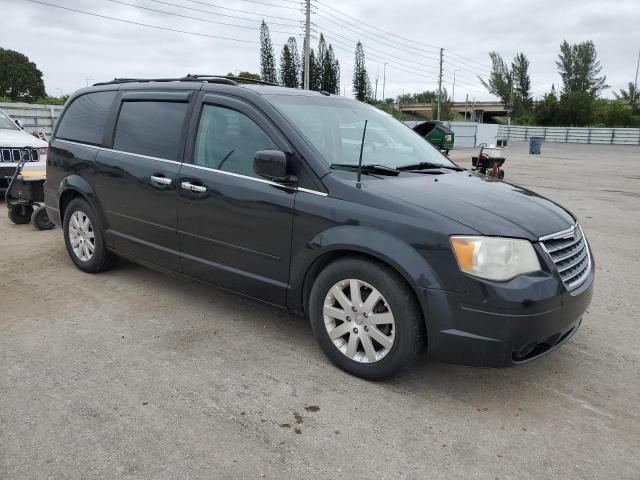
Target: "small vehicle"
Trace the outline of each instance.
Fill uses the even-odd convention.
[[[523,364],[556,350],[577,332],[592,296],[595,268],[588,242],[575,217],[561,206],[530,191],[465,171],[392,116],[357,100],[319,92],[259,84],[239,84],[230,77],[191,75],[179,78],[114,80],[83,89],[70,97],[51,137],[44,198],[50,218],[62,228],[67,253],[80,271],[95,273],[115,267],[119,256],[186,279],[193,279],[305,315],[323,352],[341,369],[370,380],[396,375],[418,359],[425,347],[433,358],[455,363],[499,367]]]
[[[502,149],[495,147],[487,147],[487,143],[481,143],[478,156],[472,157],[472,170],[488,176],[500,179],[504,179],[505,173],[503,169],[501,168],[506,160],[502,155]]]
[[[44,193],[43,186],[46,178],[44,168],[28,168],[27,163],[31,161],[32,148],[23,146],[20,150],[22,156],[12,176],[8,178],[8,187],[5,193],[5,198],[9,219],[16,224],[25,224],[31,222],[39,230],[51,230],[55,225],[50,221],[45,207],[40,205],[44,200]]]
[[[439,121],[426,121],[413,127],[413,130],[428,141],[438,149],[447,155],[448,155],[450,150],[454,148],[454,131]]]
[[[13,175],[21,159],[21,149],[28,146],[31,150],[27,164],[36,166],[40,170],[44,171],[46,162],[47,142],[23,130],[19,121],[11,119],[7,113],[0,109],[0,193],[4,193],[8,185],[8,181]]]

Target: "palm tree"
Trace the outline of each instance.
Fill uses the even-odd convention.
[[[628,90],[620,89],[619,93],[613,92],[615,98],[629,104],[634,112],[638,110],[638,91],[634,83],[630,82],[628,84]]]

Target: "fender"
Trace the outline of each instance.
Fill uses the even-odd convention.
[[[106,236],[106,242],[108,246],[112,246],[111,235],[108,234],[108,225],[106,216],[99,200],[93,188],[85,179],[78,175],[73,174],[63,178],[60,183],[58,191],[59,191],[58,206],[60,210],[61,222],[63,221],[60,201],[66,193],[70,190],[77,192],[83,197],[85,198],[99,218],[101,225]]]
[[[443,281],[427,261],[413,246],[401,239],[386,232],[365,227],[348,225],[334,227],[319,233],[300,249],[292,259],[290,279],[291,294],[287,296],[289,309],[299,310],[303,302],[303,286],[306,275],[313,263],[325,254],[338,251],[360,253],[374,257],[394,268],[407,282],[414,290],[427,288],[438,289],[443,289]]]

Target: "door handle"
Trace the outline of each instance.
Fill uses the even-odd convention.
[[[170,178],[158,176],[151,176],[150,179],[153,182],[160,185],[171,185],[172,181],[172,179]]]
[[[207,191],[207,189],[205,186],[197,185],[193,184],[189,182],[182,182],[181,184],[181,188],[185,190],[187,190],[199,193],[203,193]]]

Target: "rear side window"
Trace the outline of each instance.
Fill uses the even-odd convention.
[[[150,101],[125,101],[122,105],[115,132],[113,149],[121,151],[166,159],[176,161],[180,160],[182,148],[181,137],[188,105],[187,103]]]
[[[97,145],[101,145],[103,140],[104,130],[112,104],[117,92],[115,91],[108,91],[106,92],[98,92],[85,94],[75,99],[67,109],[57,130],[56,137],[73,141]]]

